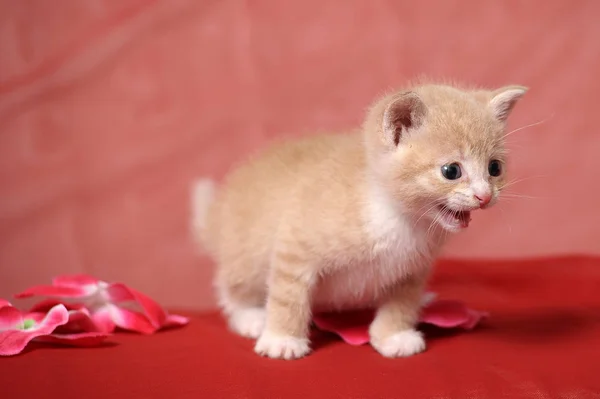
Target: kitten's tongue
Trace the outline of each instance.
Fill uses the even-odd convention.
[[[470,211],[463,211],[458,213],[458,218],[457,218],[460,222],[461,227],[464,228],[468,227],[469,223],[471,219]]]

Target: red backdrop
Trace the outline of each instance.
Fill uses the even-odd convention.
[[[600,3],[593,0],[555,1],[319,1],[71,0],[57,2],[0,0],[0,298],[59,273],[87,272],[105,279],[125,281],[169,305],[203,308],[213,305],[210,287],[211,263],[196,256],[188,232],[190,181],[199,176],[221,176],[230,163],[279,134],[352,127],[361,121],[365,106],[382,91],[421,74],[495,86],[516,82],[532,88],[512,116],[511,128],[548,120],[511,136],[513,178],[523,179],[512,191],[529,198],[512,198],[477,216],[468,231],[451,242],[446,257],[518,257],[566,253],[599,253],[600,213],[598,209],[600,158],[600,113],[597,109],[600,63]]]

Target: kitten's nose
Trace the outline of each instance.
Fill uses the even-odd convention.
[[[479,201],[480,207],[483,207],[489,204],[491,200],[491,194],[486,194],[488,193],[484,194],[476,194],[474,195],[477,200]]]

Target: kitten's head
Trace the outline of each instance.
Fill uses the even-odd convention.
[[[377,102],[368,114],[364,128],[368,160],[375,178],[398,204],[417,218],[432,220],[448,231],[458,231],[468,225],[473,210],[487,208],[495,204],[505,183],[506,153],[504,140],[506,121],[515,104],[528,90],[520,86],[508,86],[494,91],[476,90],[466,91],[451,86],[425,85],[388,96]]]

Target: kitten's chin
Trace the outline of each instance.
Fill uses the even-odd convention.
[[[471,211],[466,210],[464,211],[456,211],[451,209],[444,205],[438,207],[438,212],[435,218],[436,221],[441,227],[450,232],[458,232],[468,227],[471,220]]]

